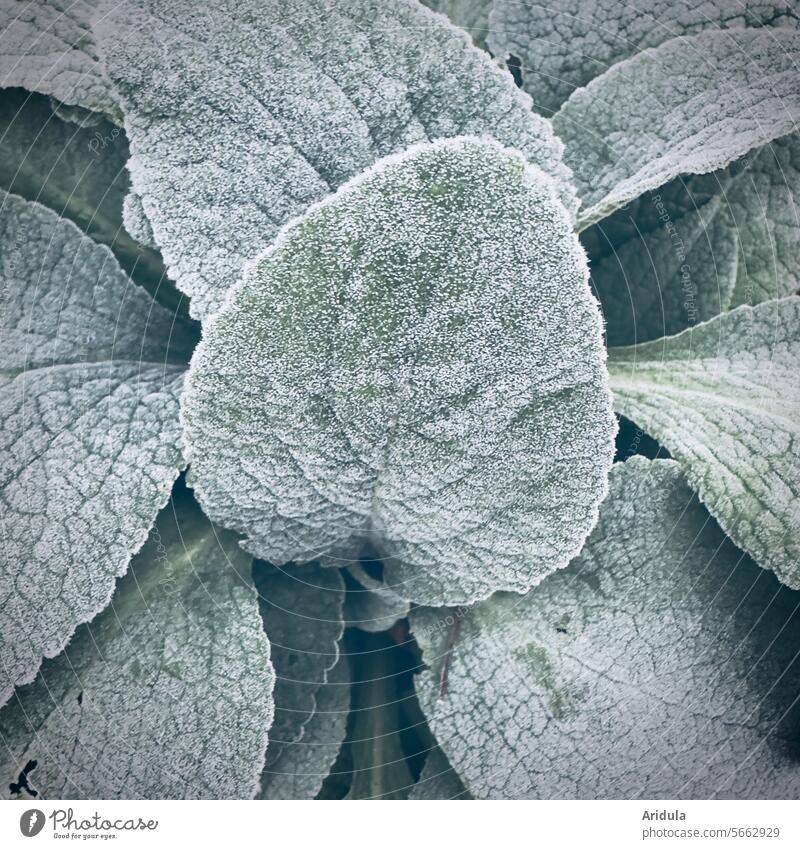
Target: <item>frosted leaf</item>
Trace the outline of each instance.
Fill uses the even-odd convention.
[[[211,324],[194,356],[183,404],[185,444],[197,495],[211,519],[246,533],[245,549],[274,563],[311,559],[359,537],[369,538],[386,560],[385,580],[398,595],[429,604],[475,600],[501,588],[523,591],[569,561],[593,526],[612,456],[615,424],[611,416],[597,306],[588,289],[585,259],[550,179],[519,156],[488,141],[457,139],[421,146],[385,160],[287,228],[255,265]]]
[[[603,307],[608,345],[622,345],[645,341],[676,333],[711,317],[728,308],[736,281],[739,249],[737,234],[727,201],[733,181],[726,169],[713,174],[679,178],[658,189],[647,192],[635,201],[584,231],[580,236],[590,261],[592,286]]]
[[[282,225],[384,155],[399,152],[417,142],[463,134],[488,135],[523,152],[529,160],[560,179],[564,199],[574,210],[574,195],[561,159],[562,147],[546,121],[531,113],[530,100],[486,54],[469,43],[468,36],[414,0],[224,0],[207,6],[186,0],[132,0],[114,5],[96,29],[125,112],[125,126],[131,142],[131,177],[168,267],[179,287],[191,297],[192,315],[203,319],[216,310],[239,275],[243,264],[267,246]]]
[[[32,681],[43,656],[52,657],[62,649],[77,625],[90,619],[108,604],[116,579],[142,544],[181,467],[178,402],[185,366],[178,364],[185,353],[181,332],[172,333],[173,318],[125,276],[110,251],[87,238],[72,224],[39,205],[2,192],[0,196],[0,271],[4,296],[0,338],[0,502],[2,506],[3,557],[0,561],[0,704],[6,701],[14,685]]]
[[[143,550],[132,560],[130,571],[118,584],[110,607],[89,625],[81,626],[61,656],[45,662],[35,682],[20,690],[0,714],[2,792],[5,797],[27,763],[36,761],[27,783],[43,798],[128,799],[251,798],[257,790],[272,713],[273,675],[269,660],[269,643],[263,631],[249,574],[249,561],[230,534],[216,531],[184,492],[163,510]]]
[[[521,58],[524,88],[533,96],[537,109],[547,116],[556,111],[575,89],[585,85],[614,65],[649,47],[655,47],[676,36],[687,36],[703,30],[767,26],[797,26],[797,17],[792,8],[793,0],[694,0],[650,0],[646,3],[629,3],[618,0],[559,0],[547,3],[520,2],[516,0],[493,0],[491,5],[489,47],[498,58],[504,59],[510,54]]]
[[[428,755],[418,781],[411,790],[408,798],[412,800],[441,800],[468,799],[472,798],[451,766],[441,749],[437,747],[431,750]]]
[[[609,362],[616,409],[658,440],[682,466],[691,485],[731,539],[762,566],[773,570],[783,583],[800,589],[800,513],[798,509],[800,474],[797,459],[800,431],[800,392],[796,369],[800,354],[800,298],[790,297],[752,307],[744,306],[668,339],[610,351]]]
[[[67,105],[77,105],[95,111],[118,114],[111,86],[104,75],[92,31],[92,24],[100,0],[71,0],[64,2],[49,0],[3,0],[0,4],[0,87],[18,87],[53,96]]]
[[[800,273],[797,260],[800,247],[800,137],[796,132],[775,141],[753,154],[743,166],[733,189],[727,196],[740,245],[740,254],[736,284],[732,299],[733,305],[747,304],[754,305],[770,299],[796,293],[800,287]]]
[[[384,581],[373,578],[358,562],[348,565],[347,570],[355,582],[355,586],[348,589],[345,603],[344,614],[348,626],[371,632],[379,632],[388,630],[399,620],[407,615],[410,607],[409,603],[395,592]]]
[[[687,487],[675,462],[634,458],[612,468],[610,494],[602,506],[599,522],[578,559],[523,597],[500,593],[463,614],[454,643],[449,630],[438,627],[443,611],[420,609],[412,612],[412,628],[429,669],[417,678],[419,698],[438,742],[470,791],[479,798],[755,798],[796,798],[800,790],[796,738],[800,632],[799,594],[787,589],[734,548]]]
[[[322,568],[316,564],[307,564],[284,570],[265,564],[257,564],[254,574],[261,614],[272,649],[272,659],[276,676],[274,697],[275,714],[265,768],[268,773],[273,771],[284,750],[294,743],[303,739],[304,728],[314,713],[316,706],[315,696],[327,679],[327,674],[337,662],[339,655],[338,643],[344,630],[342,611],[344,596],[343,579],[337,570]]]
[[[347,658],[340,656],[335,665],[327,674],[328,680],[320,686],[315,696],[316,707],[313,714],[306,723],[300,740],[289,745],[281,747],[277,756],[269,757],[273,745],[271,740],[267,758],[267,766],[262,776],[262,786],[258,799],[312,799],[318,794],[334,763],[344,741],[350,704],[350,679]]]
[[[157,248],[154,238],[152,227],[144,211],[141,199],[135,192],[131,191],[126,196],[123,203],[123,220],[126,229],[139,243],[151,248]]]
[[[800,32],[782,27],[770,29],[715,30],[670,40],[616,65],[582,89],[576,90],[553,118],[555,129],[566,142],[565,160],[573,169],[582,203],[578,224],[581,229],[599,220],[640,195],[686,173],[701,174],[720,169],[749,151],[793,131],[800,115]]]
[[[0,188],[40,203],[75,223],[91,238],[112,248],[127,271],[135,274],[137,281],[147,285],[165,302],[168,288],[162,281],[164,269],[159,256],[136,243],[122,228],[122,204],[128,189],[126,165],[128,158],[128,143],[123,130],[105,120],[94,126],[81,126],[66,123],[54,114],[46,98],[19,90],[0,91],[0,134],[4,152],[0,159]],[[169,306],[177,304],[176,298]]]
[[[443,14],[454,24],[467,32],[477,47],[486,49],[486,39],[488,34],[489,14],[492,4],[492,0],[423,0],[424,4],[433,11]]]

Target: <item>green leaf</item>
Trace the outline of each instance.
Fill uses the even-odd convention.
[[[467,32],[476,46],[486,50],[486,40],[489,30],[489,15],[493,0],[423,0],[424,5],[436,12],[443,14],[454,24]]]
[[[267,756],[267,765],[262,775],[262,785],[259,799],[311,799],[317,796],[336,759],[344,741],[350,704],[350,679],[347,658],[340,655],[335,665],[327,674],[328,680],[320,686],[315,695],[315,711],[303,727],[302,737],[299,741],[280,747],[278,755],[270,756],[274,746],[271,740]]]
[[[490,141],[459,139],[421,146],[384,161],[291,225],[257,262],[209,327],[194,357],[182,409],[186,450],[197,495],[211,519],[246,534],[245,548],[269,562],[282,563],[353,548],[353,539],[369,539],[387,559],[384,578],[394,592],[414,601],[434,604],[473,601],[501,588],[523,591],[570,561],[595,522],[613,452],[614,421],[611,412],[597,306],[588,289],[585,259],[550,178]]]
[[[353,580],[346,597],[344,613],[348,627],[355,627],[370,632],[388,631],[397,621],[406,617],[410,607],[409,602],[404,599],[382,580],[372,577],[360,563],[351,563],[346,568]]]
[[[633,459],[612,468],[610,494],[602,506],[600,520],[579,558],[522,598],[501,593],[463,613],[457,638],[442,624],[443,611],[420,609],[412,613],[412,629],[430,669],[418,678],[419,698],[439,744],[471,792],[480,798],[795,798],[800,791],[795,740],[800,634],[799,595],[785,588],[731,545],[686,485],[675,462]]]
[[[797,17],[788,0],[748,0],[741,2],[726,0],[649,0],[646,4],[621,2],[617,0],[559,0],[547,3],[512,0],[494,0],[491,4],[489,47],[502,60],[513,54],[521,59],[524,87],[533,97],[537,109],[547,116],[556,111],[575,89],[586,85],[609,68],[646,48],[655,47],[676,36],[688,36],[703,30],[766,26],[797,26]]]
[[[32,91],[53,96],[64,103],[114,115],[118,114],[111,86],[105,77],[92,30],[92,22],[96,15],[100,0],[71,0],[67,3],[55,3],[50,0],[7,0],[0,7],[0,81],[4,87],[20,86]]]
[[[408,798],[412,800],[438,800],[471,799],[472,797],[466,789],[458,776],[452,768],[443,752],[436,746],[429,752],[419,779],[410,792]]]
[[[108,604],[116,578],[125,572],[131,555],[140,548],[183,463],[179,447],[178,396],[182,386],[188,340],[181,325],[123,273],[110,251],[87,238],[72,224],[39,205],[2,192],[0,196],[0,251],[4,300],[0,329],[0,500],[2,504],[3,557],[0,561],[0,654],[3,658],[0,704],[6,701],[14,685],[32,681],[43,657],[52,657],[62,649],[78,624],[89,620]]]
[[[129,154],[127,140],[123,130],[103,119],[95,125],[87,126],[64,122],[54,114],[46,98],[16,89],[0,92],[0,136],[3,146],[3,155],[0,159],[0,188],[40,203],[73,222],[94,240],[110,247],[126,271],[161,303],[174,310],[180,306],[181,295],[165,277],[165,270],[159,254],[135,241],[123,228],[122,210],[129,184],[126,166]]]
[[[800,348],[800,298],[790,297],[751,307],[744,306],[668,339],[610,351],[609,362],[616,409],[658,440],[683,467],[688,480],[727,534],[762,566],[773,570],[781,581],[794,588],[800,588],[800,515],[797,510],[800,481],[796,458],[800,434],[800,392],[796,374]]]
[[[798,269],[798,246],[800,239],[800,134],[792,133],[756,152],[745,162],[732,190],[727,196],[740,246],[737,280],[732,297],[732,305],[748,304],[754,306],[767,300],[796,293],[800,287],[800,273]]]
[[[530,100],[486,54],[468,43],[468,36],[413,0],[225,0],[200,7],[189,0],[132,0],[114,6],[95,28],[124,109],[126,130],[131,142],[131,178],[177,286],[192,297],[191,314],[202,319],[214,313],[245,263],[267,246],[282,225],[383,156],[402,151],[413,143],[464,134],[487,134],[523,152],[528,159],[559,179],[565,201],[574,208],[573,192],[561,159],[562,147],[549,124],[530,112]]]
[[[642,194],[663,185],[681,174],[704,174],[722,168],[746,153],[793,131],[800,117],[800,32],[780,27],[772,29],[715,30],[673,39],[613,66],[582,89],[576,90],[554,117],[554,127],[566,144],[565,159],[572,168],[583,205],[578,220],[580,230],[601,219]]]
[[[291,567],[288,572],[266,564],[257,564],[254,575],[262,618],[272,649],[272,657],[276,678],[274,695],[275,714],[262,784],[265,797],[282,797],[292,790],[288,776],[282,775],[299,756],[292,746],[304,742],[306,726],[315,714],[318,694],[339,659],[339,642],[344,630],[343,614],[344,588],[342,577],[337,570],[323,568],[315,564]],[[325,775],[319,773],[318,778],[320,785]],[[322,758],[324,751],[315,753]]]
[[[89,625],[81,627],[61,656],[44,663],[36,682],[18,691],[14,700],[0,712],[2,794],[6,798],[21,769],[34,760],[37,766],[27,773],[28,786],[43,798],[142,798],[167,799],[252,797],[258,785],[272,713],[273,672],[249,574],[249,562],[232,535],[214,529],[185,493],[164,509],[143,550],[132,560],[130,571],[119,583],[110,607]]]

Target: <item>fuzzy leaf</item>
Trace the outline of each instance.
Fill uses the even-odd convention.
[[[193,360],[182,413],[194,487],[211,519],[246,533],[245,548],[271,562],[306,560],[368,536],[387,558],[385,580],[397,594],[425,603],[461,602],[485,597],[498,587],[523,591],[570,560],[595,522],[613,452],[614,421],[611,416],[597,306],[588,289],[584,256],[550,179],[515,154],[487,141],[462,139],[421,146],[384,161],[286,229],[257,263],[210,326]]]
[[[0,561],[0,655],[3,659],[0,704],[6,701],[14,685],[32,681],[43,656],[52,657],[62,649],[77,625],[89,620],[108,604],[116,578],[125,572],[130,556],[140,548],[182,465],[179,446],[178,397],[183,381],[184,338],[179,331],[171,338],[173,318],[127,278],[108,249],[83,236],[74,225],[41,206],[11,195],[0,195],[0,258],[5,299],[0,327],[0,502],[2,506],[3,557]]]
[[[561,162],[562,147],[548,123],[531,113],[529,98],[515,88],[512,79],[469,43],[468,36],[413,0],[221,0],[209,6],[183,0],[134,0],[116,5],[96,28],[114,81],[121,97],[132,154],[130,175],[177,286],[192,297],[191,314],[202,319],[217,310],[244,264],[266,247],[282,225],[384,155],[401,151],[416,142],[462,134],[489,134],[565,182],[568,175]],[[572,205],[572,189],[563,184],[564,195]]]
[[[800,298],[791,297],[764,303],[754,308],[741,307],[671,338],[628,348],[612,349],[609,362],[616,409],[661,442],[682,465],[689,482],[728,535],[763,567],[773,569],[781,582],[800,589],[800,514],[796,505],[800,494],[800,473],[796,460],[800,435],[800,393],[796,373],[800,350]]]
[[[533,97],[537,109],[548,116],[555,112],[575,89],[586,85],[609,68],[646,48],[655,47],[676,36],[688,36],[702,30],[766,26],[798,26],[791,0],[691,0],[648,0],[647,4],[623,2],[619,0],[563,0],[547,3],[512,0],[493,0],[491,6],[489,47],[502,60],[510,54],[521,58],[524,87]]]
[[[663,185],[681,174],[705,174],[721,168],[745,154],[793,131],[800,117],[800,32],[781,27],[771,29],[715,30],[673,39],[614,66],[583,89],[576,90],[554,117],[554,127],[566,143],[565,159],[572,168],[583,204],[578,222],[581,229],[601,219],[642,194]]]
[[[429,752],[419,779],[409,793],[409,800],[439,800],[468,799],[472,798],[440,749],[436,747]]]
[[[634,458],[611,469],[611,490],[584,551],[567,569],[554,574],[523,598],[501,593],[463,614],[456,642],[439,624],[443,611],[421,609],[412,613],[412,627],[430,669],[419,676],[418,693],[438,742],[474,796],[509,798],[795,798],[800,792],[796,745],[800,631],[800,595],[785,588],[731,545],[686,485],[675,462]]]
[[[737,280],[732,298],[732,305],[748,304],[752,305],[798,292],[800,285],[800,270],[798,266],[798,249],[800,245],[800,135],[796,132],[775,141],[753,154],[743,167],[732,190],[727,196],[740,246]]]
[[[44,663],[36,682],[18,691],[13,701],[0,712],[2,795],[29,761],[37,762],[27,777],[29,786],[43,798],[148,798],[163,799],[252,797],[257,787],[271,719],[273,674],[269,661],[269,645],[259,620],[256,595],[249,578],[249,560],[231,535],[215,530],[185,493],[163,511],[144,549],[132,560],[130,572],[120,581],[109,609],[89,625],[81,627],[63,654]]]
[[[433,11],[443,14],[454,24],[467,32],[477,47],[486,49],[486,39],[488,34],[489,20],[489,15],[493,0],[423,0],[424,4]]]
[[[280,748],[278,755],[270,755],[273,745],[271,740],[267,760],[267,765],[262,775],[262,787],[258,798],[269,799],[312,799],[318,794],[335,761],[344,740],[350,703],[350,679],[347,658],[340,655],[335,665],[327,674],[328,680],[320,686],[315,695],[315,710],[303,728],[302,738],[298,741]]]
[[[122,206],[128,190],[127,160],[129,155],[127,140],[123,130],[103,119],[92,127],[66,123],[54,114],[46,98],[16,89],[0,92],[0,135],[3,145],[3,155],[0,159],[0,188],[41,204],[72,221],[94,240],[110,247],[128,273],[170,309],[178,307],[180,294],[164,277],[164,267],[159,255],[137,243],[122,229]]]
[[[287,786],[277,776],[271,779],[271,774],[283,772],[280,763],[286,758],[290,763],[297,758],[297,754],[284,754],[293,744],[303,740],[305,727],[316,711],[316,697],[339,658],[338,644],[344,629],[342,610],[344,598],[343,580],[338,571],[308,564],[286,571],[264,564],[258,564],[254,572],[260,610],[271,646],[276,679],[274,696],[275,714],[265,768],[265,784],[269,785],[269,792],[286,792]]]
[[[0,87],[20,86],[32,91],[53,96],[67,105],[76,105],[95,111],[117,114],[116,104],[109,84],[104,76],[92,30],[92,22],[97,12],[98,0],[70,0],[66,3],[49,0],[5,0],[0,6]]]

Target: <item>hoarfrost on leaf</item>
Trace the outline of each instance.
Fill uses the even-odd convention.
[[[797,460],[800,443],[800,386],[797,379],[797,364],[800,357],[800,298],[792,296],[751,307],[745,305],[674,337],[610,351],[609,364],[616,409],[663,444],[682,466],[689,482],[731,539],[764,567],[772,569],[784,584],[800,589],[800,465]]]
[[[134,799],[248,798],[256,794],[272,713],[273,675],[269,660],[269,642],[264,634],[249,573],[250,561],[230,534],[215,530],[184,491],[163,510],[143,550],[132,560],[130,571],[118,584],[111,606],[89,625],[82,626],[61,655],[45,662],[35,682],[17,691],[13,701],[0,711],[0,735],[5,743],[0,754],[1,794],[6,798],[23,765],[35,759],[37,766],[28,777],[30,786],[43,798]]]
[[[274,694],[275,714],[266,761],[263,788],[265,792],[278,794],[288,791],[280,773],[299,757],[298,751],[286,752],[294,744],[304,740],[306,726],[316,712],[316,697],[339,658],[339,642],[344,630],[343,612],[344,590],[343,579],[337,570],[323,568],[314,563],[282,569],[267,564],[257,563],[254,570],[255,583],[259,596],[259,608],[272,649],[272,660],[276,677]]]
[[[0,705],[6,701],[15,685],[32,681],[43,658],[59,653],[78,624],[88,621],[108,603],[116,578],[126,570],[130,557],[142,544],[182,465],[178,417],[178,396],[182,386],[187,339],[173,325],[172,316],[129,280],[108,249],[83,236],[76,226],[37,204],[0,192],[0,265],[5,296],[0,340],[0,500],[3,510],[3,559],[0,563],[0,659]]]
[[[797,15],[793,8],[793,0],[693,0],[649,0],[645,3],[632,3],[621,0],[559,0],[547,3],[512,0],[492,0],[489,22],[489,47],[500,60],[514,54],[522,60],[524,87],[533,96],[535,107],[545,115],[552,115],[576,89],[586,85],[609,68],[646,48],[655,47],[676,36],[688,36],[702,30],[768,26],[797,26]]]
[[[529,98],[464,33],[414,0],[229,0],[204,5],[185,0],[130,0],[112,7],[95,28],[125,113],[125,126],[131,145],[131,177],[168,267],[181,290],[190,295],[192,315],[203,319],[216,311],[244,265],[266,247],[283,224],[382,157],[422,141],[465,134],[488,135],[523,152],[530,161],[559,179],[564,201],[574,210],[574,193],[561,159],[563,147],[546,121],[531,112]]]
[[[91,27],[101,0],[71,0],[65,3],[56,3],[51,0],[4,0],[0,6],[0,87],[23,87],[31,91],[53,96],[64,103],[118,116],[113,89],[104,75]]]
[[[438,743],[469,789],[478,798],[729,798],[740,799],[795,798],[800,792],[800,777],[795,740],[798,715],[800,595],[782,586],[732,545],[686,485],[675,462],[634,458],[611,469],[610,495],[602,505],[600,519],[579,558],[523,597],[501,593],[463,613],[456,642],[441,624],[442,611],[421,608],[411,612],[412,628],[428,668],[417,679],[419,698]]]
[[[274,738],[272,734],[259,798],[268,799],[312,799],[318,794],[335,761],[344,741],[350,704],[350,678],[347,658],[340,655],[335,665],[327,674],[327,680],[320,686],[315,695],[315,710],[304,726],[302,737],[297,741],[281,747],[276,755],[270,755]]]
[[[572,169],[583,205],[577,222],[582,230],[645,192],[659,187],[681,174],[704,174],[722,168],[750,151],[794,131],[800,116],[800,32],[786,26],[771,29],[713,30],[671,40],[616,65],[582,89],[576,90],[553,118],[554,126],[566,145],[565,159]]]
[[[183,401],[184,438],[194,487],[211,519],[246,533],[244,548],[273,563],[308,560],[364,537],[386,558],[385,579],[394,592],[410,600],[432,604],[469,602],[501,588],[522,592],[571,559],[594,524],[612,457],[614,432],[597,305],[588,288],[585,258],[551,179],[491,141],[459,139],[420,146],[383,161],[285,229],[272,248],[257,261],[208,328],[194,356]]]
[[[468,33],[476,46],[486,49],[486,40],[488,33],[490,10],[492,6],[492,0],[421,0],[425,5],[434,11],[444,14],[451,22]]]

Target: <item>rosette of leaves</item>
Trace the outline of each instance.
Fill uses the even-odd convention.
[[[646,13],[614,0],[546,7],[492,0],[420,4],[416,0],[191,4],[182,0],[95,0],[62,8],[36,1],[2,4],[0,193],[0,379],[2,546],[0,569],[0,791],[4,796],[90,798],[530,798],[797,797],[800,787],[796,750],[800,587],[798,432],[800,428],[798,254],[800,30],[790,4],[672,3]]]

